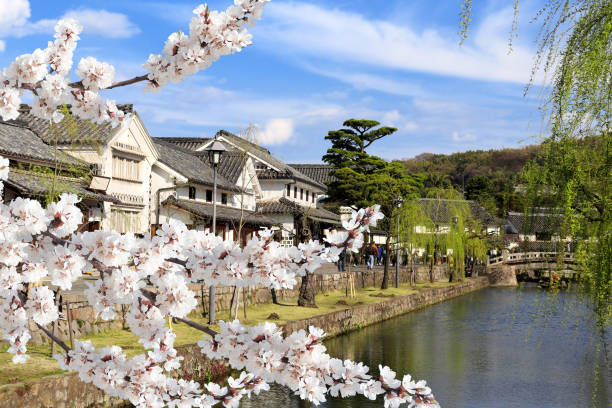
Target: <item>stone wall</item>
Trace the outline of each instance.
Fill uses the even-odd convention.
[[[431,288],[414,294],[377,303],[359,306],[305,319],[288,322],[284,327],[285,334],[289,334],[297,330],[306,329],[311,325],[321,328],[330,336],[336,336],[375,323],[379,322],[437,303],[489,286],[489,281],[487,277],[476,277],[459,284],[445,287]]]
[[[329,337],[341,334],[461,295],[487,287],[489,282],[486,276],[469,279],[463,283],[447,287],[431,288],[409,296],[389,300],[374,304],[358,306],[315,317],[289,322],[282,328],[286,334],[301,329],[307,329],[310,324],[324,329]],[[100,408],[105,407],[122,408],[131,406],[121,400],[109,397],[92,385],[81,382],[76,374],[69,373],[46,377],[28,384],[12,384],[0,386],[0,406],[15,408]],[[203,383],[229,374],[230,368],[223,362],[208,359],[200,353],[196,344],[177,347],[179,354],[185,358],[177,377],[194,380]]]
[[[28,384],[19,383],[0,386],[0,407],[15,408],[101,408],[105,407],[122,408],[132,407],[132,405],[124,400],[108,396],[93,385],[82,382],[77,373],[65,373],[46,377]],[[177,347],[178,354],[184,357],[180,371],[174,376],[189,380],[193,380],[202,383],[211,381],[228,375],[231,371],[224,361],[210,360],[201,354],[196,344]]]
[[[79,338],[88,334],[102,332],[123,327],[126,323],[124,318],[129,306],[116,305],[116,320],[104,322],[99,319],[95,311],[88,303],[82,294],[65,294],[62,299],[64,316],[68,316],[66,302],[69,305],[73,338]],[[341,273],[323,273],[314,275],[314,285],[316,293],[326,292],[336,290],[345,290],[349,272]],[[378,267],[373,270],[367,270],[364,266],[351,267],[347,268],[353,276],[356,289],[369,286],[378,286],[382,283],[383,273],[382,267]],[[270,290],[263,287],[253,287],[248,290],[246,295],[247,305],[272,303]],[[223,311],[229,310],[234,288],[228,287],[218,287],[216,291],[216,311]],[[208,287],[204,285],[189,285],[195,294],[198,301],[196,312],[203,312],[203,306],[208,307]],[[29,327],[32,337],[29,344],[36,345],[49,344],[49,340],[31,321]],[[299,291],[299,283],[293,290],[277,290],[278,301],[296,301]],[[57,321],[56,336],[65,341],[69,340],[68,320]],[[429,268],[422,265],[415,265],[417,277],[417,282],[429,282]],[[439,265],[434,267],[433,274],[435,280],[448,280],[448,270],[446,265]],[[400,269],[400,282],[409,282],[409,271]],[[390,273],[390,284],[394,283],[395,269],[391,266]],[[242,306],[243,296],[240,294],[240,301]]]
[[[514,266],[507,265],[502,264],[488,267],[488,275],[491,286],[510,287],[518,286],[516,275],[516,271]]]

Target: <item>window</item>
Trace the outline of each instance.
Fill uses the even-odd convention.
[[[112,209],[110,215],[111,229],[112,229],[121,233],[134,232],[140,232],[140,220],[141,218],[138,212],[125,211],[118,209]]]
[[[297,189],[298,191],[297,187],[294,187],[294,198],[297,198]]]
[[[309,193],[310,193],[307,189],[306,194],[306,201],[309,201]]]
[[[303,195],[304,191],[303,189],[300,189],[300,200],[303,200],[304,196],[303,198],[304,194]]]
[[[212,202],[213,198],[212,190],[206,190],[206,201],[208,202]]]
[[[227,201],[228,197],[226,193],[222,193],[221,198],[221,203],[223,204],[227,204]]]
[[[125,158],[117,156],[113,156],[113,177],[116,178],[133,181],[140,181],[139,167],[139,163],[138,161]]]
[[[315,195],[313,192],[312,197],[312,202],[315,203]]]
[[[195,200],[196,196],[196,188],[191,186],[189,188],[189,199]]]
[[[291,188],[290,184],[287,184],[287,191],[286,193],[287,197],[290,197],[291,193]]]

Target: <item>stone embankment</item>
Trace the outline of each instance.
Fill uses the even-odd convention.
[[[518,286],[518,282],[516,276],[516,272],[514,267],[509,265],[502,265],[489,266],[487,271],[489,280],[491,286],[500,287],[514,287]]]
[[[288,334],[296,330],[307,329],[310,324],[325,329],[329,336],[338,335],[418,309],[487,287],[489,283],[488,277],[477,277],[452,286],[429,288],[408,296],[395,298],[373,304],[357,306],[310,318],[288,322],[284,327],[284,332]],[[51,376],[26,384],[13,384],[0,386],[0,407],[23,408],[79,408],[126,407],[131,406],[123,401],[105,395],[91,384],[86,384],[80,381],[78,375],[70,373]],[[187,345],[176,348],[184,359],[180,372],[176,374],[183,378],[203,382],[229,374],[229,367],[222,361],[212,361],[203,356],[196,345]],[[359,279],[355,279],[356,285]]]
[[[358,306],[304,319],[291,321],[285,324],[283,333],[288,334],[301,329],[307,329],[310,325],[318,327],[324,330],[328,337],[344,334],[356,329],[379,322],[419,309],[489,286],[489,281],[487,277],[477,277],[452,286],[430,288],[407,296],[395,298],[381,302]]]

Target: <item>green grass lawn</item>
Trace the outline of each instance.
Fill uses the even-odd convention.
[[[264,304],[247,307],[247,316],[245,320],[242,306],[238,313],[238,319],[248,326],[255,325],[264,321],[274,312],[278,315],[279,319],[273,321],[278,325],[284,324],[288,321],[302,319],[364,304],[369,304],[384,301],[394,297],[405,296],[427,288],[447,286],[452,285],[446,282],[437,282],[433,284],[419,284],[416,288],[403,285],[399,288],[392,288],[382,291],[378,288],[370,287],[358,290],[355,298],[347,298],[344,291],[337,291],[327,292],[316,296],[316,302],[319,308],[308,308],[298,307],[295,301],[281,301],[282,305]],[[6,352],[8,346],[3,347],[0,351],[0,385],[21,382],[28,382],[46,376],[61,373],[55,359],[50,356],[51,345],[27,347],[30,357],[26,364],[11,364],[12,355]],[[89,340],[97,347],[116,345],[122,347],[128,356],[140,353],[144,350],[136,337],[128,330],[116,329],[97,334],[92,334],[81,338],[80,340]],[[181,323],[176,323],[171,326],[177,335],[176,345],[192,344],[203,338],[204,334]],[[189,319],[205,325],[207,319],[198,314],[190,314]],[[217,320],[229,320],[228,312],[221,312],[217,314]],[[217,331],[218,327],[212,326]]]

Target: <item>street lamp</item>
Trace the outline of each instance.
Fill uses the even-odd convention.
[[[400,251],[400,235],[399,231],[400,223],[400,211],[403,202],[403,198],[399,195],[394,199],[394,203],[398,210],[397,215],[397,230],[396,253],[396,274],[395,279],[396,283],[394,287],[399,288],[399,273]]]
[[[222,154],[227,150],[223,144],[217,140],[216,135],[213,143],[205,149],[208,155],[209,162],[213,168],[213,204],[212,227],[213,234],[216,235],[216,209],[217,187],[217,168],[220,162]],[[208,324],[215,324],[215,287],[211,284],[209,288],[209,317]]]

